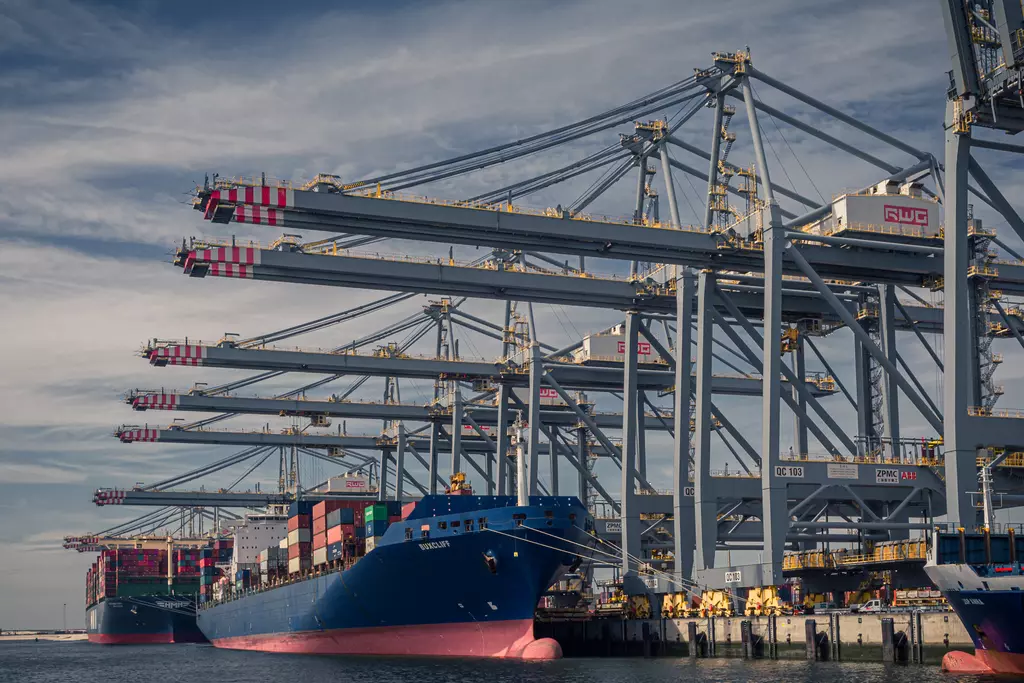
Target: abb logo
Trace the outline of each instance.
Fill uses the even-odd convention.
[[[645,356],[651,354],[651,343],[642,341],[637,343],[637,354]],[[617,352],[621,354],[625,354],[625,341],[620,340],[617,344]]]
[[[539,391],[539,395],[541,399],[548,398],[558,398],[558,394],[556,390],[552,388],[546,388],[542,387]]]
[[[928,209],[924,208],[884,205],[884,222],[921,226],[927,226],[929,222]]]
[[[917,472],[913,471],[901,471],[901,480],[907,481],[908,480],[917,480]]]
[[[361,489],[366,488],[366,482],[359,480],[350,480],[345,482],[346,488],[353,489]]]

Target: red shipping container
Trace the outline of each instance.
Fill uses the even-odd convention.
[[[312,549],[315,550],[326,547],[327,543],[327,539],[326,532],[313,535]]]
[[[337,526],[326,529],[326,538],[328,546],[342,541],[342,526]]]
[[[288,531],[294,531],[303,528],[311,528],[311,519],[309,515],[296,515],[298,516],[288,518]]]
[[[300,557],[305,558],[311,558],[311,543],[300,543],[288,546],[288,555],[289,559],[292,559]]]
[[[397,515],[395,516],[389,516],[388,519],[389,524],[402,521],[402,517],[401,515]]]
[[[324,533],[326,529],[326,517],[313,518],[312,530],[314,535]]]
[[[313,510],[313,519],[321,518],[325,518],[328,513],[341,508],[349,506],[349,501],[339,500],[325,500],[314,505]]]
[[[356,524],[346,524],[339,527],[341,530],[343,536],[343,540],[347,542],[351,541],[355,537],[356,529]]]

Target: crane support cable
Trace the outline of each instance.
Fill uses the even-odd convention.
[[[613,118],[620,118],[627,113],[625,120],[629,120],[636,114],[636,110],[658,103],[694,88],[696,84],[695,77],[689,77],[637,99],[609,110],[558,128],[524,138],[448,159],[373,177],[355,183],[358,187],[418,176],[422,177],[426,172],[449,167],[468,162],[478,162],[474,166],[481,168],[479,160],[489,158],[516,147],[523,147],[576,133],[599,125]]]
[[[235,345],[240,348],[245,348],[263,345],[321,329],[354,319],[378,311],[417,295],[414,293],[398,293],[328,316],[265,334],[238,341]]]
[[[484,203],[498,202],[507,199],[510,193],[514,198],[533,190],[525,190],[542,182],[545,186],[559,182],[575,176],[568,174],[579,169],[585,169],[583,172],[611,162],[613,157],[628,154],[619,144],[614,144],[570,164],[536,176],[469,198],[466,202],[471,203],[475,202]],[[598,166],[590,166],[596,162]]]

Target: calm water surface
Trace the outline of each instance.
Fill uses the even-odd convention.
[[[667,658],[570,659],[542,663],[490,660],[457,660],[295,656],[222,650],[201,645],[114,647],[77,643],[0,643],[0,683],[52,683],[101,681],[107,683],[412,683],[444,682],[459,683],[912,683],[966,683],[1009,680],[995,677],[957,676],[942,673],[937,666],[911,666],[852,663],[810,663],[794,661],[691,660]]]

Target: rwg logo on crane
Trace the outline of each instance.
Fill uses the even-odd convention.
[[[883,209],[884,213],[884,221],[888,223],[895,223],[927,227],[929,223],[928,209],[920,207],[912,207],[889,205],[884,205]]]

